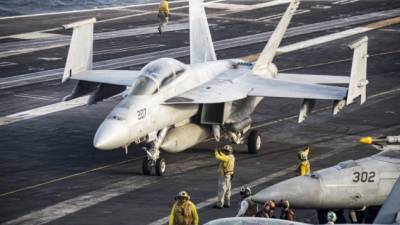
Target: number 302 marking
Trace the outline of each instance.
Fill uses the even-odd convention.
[[[138,120],[141,120],[145,118],[146,116],[146,108],[144,108],[137,111]]]
[[[365,183],[366,182],[372,183],[376,180],[374,180],[376,173],[373,171],[368,172],[364,171],[362,172],[353,172],[354,177],[353,180],[354,183],[361,182]]]

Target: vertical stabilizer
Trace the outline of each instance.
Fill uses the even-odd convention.
[[[192,64],[197,63],[201,63],[209,61],[213,61],[216,60],[216,56],[211,36],[207,19],[205,11],[204,6],[203,0],[189,0],[189,6],[190,28],[190,63]]]
[[[365,36],[348,46],[352,49],[354,49],[351,73],[346,103],[347,105],[352,103],[357,96],[361,96],[360,104],[363,104],[366,100],[366,89],[368,82],[366,73],[367,69],[367,60],[368,56],[367,52],[368,44],[368,40],[367,36]]]
[[[62,83],[66,81],[74,74],[92,69],[93,41],[93,30],[94,24],[97,20],[94,18],[85,20],[69,24],[62,26],[66,29],[73,28],[73,31],[70,45],[65,68],[62,80]]]
[[[286,10],[275,30],[269,39],[268,42],[259,57],[255,64],[252,73],[265,77],[274,78],[276,75],[275,69],[270,70],[275,66],[272,66],[272,62],[282,39],[293,16],[299,4],[299,0],[292,0],[290,4]]]
[[[399,224],[400,222],[400,177],[399,177],[396,182],[387,198],[381,208],[373,223],[374,224]]]

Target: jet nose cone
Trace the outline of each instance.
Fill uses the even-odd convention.
[[[129,137],[129,131],[127,125],[124,121],[114,120],[112,120],[106,119],[100,126],[97,130],[97,131],[94,138],[93,144],[95,148],[103,150],[109,150],[117,148],[122,146],[128,143]]]
[[[276,184],[264,189],[253,196],[254,200],[260,203],[264,203],[268,200],[273,200],[277,202],[285,199],[289,200],[291,206],[298,208],[315,208],[315,206],[319,205],[321,201],[321,192],[320,183],[318,179],[307,176],[301,176],[292,178],[282,182]]]

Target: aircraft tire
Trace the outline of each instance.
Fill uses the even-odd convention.
[[[158,159],[157,160],[155,166],[155,171],[157,176],[163,176],[166,170],[166,163],[164,158],[160,158]]]
[[[143,161],[142,162],[142,173],[145,175],[149,175],[151,172],[151,166],[150,162],[147,157],[144,157]]]
[[[248,153],[253,154],[255,154],[259,152],[261,148],[262,143],[262,139],[261,136],[257,130],[252,130],[254,131],[251,131],[248,137],[247,146],[248,144]]]

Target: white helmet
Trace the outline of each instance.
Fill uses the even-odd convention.
[[[328,222],[335,222],[337,219],[337,217],[335,213],[336,212],[330,211],[327,213],[327,218]]]
[[[189,199],[190,199],[190,197],[186,191],[180,191],[176,196],[176,198]]]
[[[240,194],[246,196],[246,197],[251,195],[251,189],[247,186],[243,186],[242,188],[241,186],[240,193]]]

